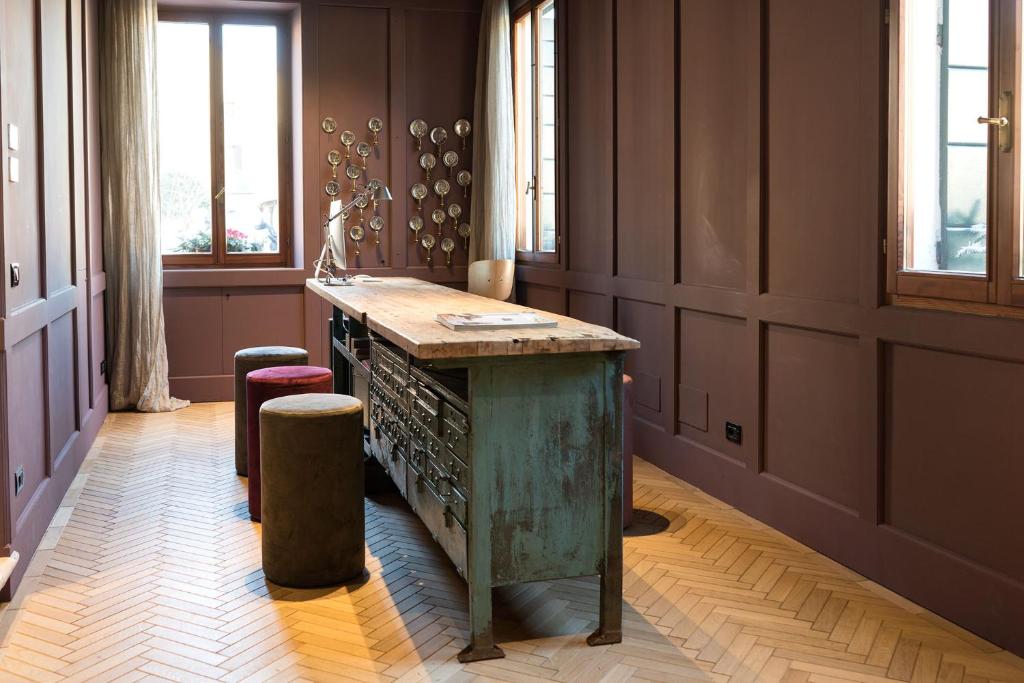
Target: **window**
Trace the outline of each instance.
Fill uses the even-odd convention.
[[[888,292],[909,303],[918,298],[950,300],[983,304],[1024,304],[1020,245],[1021,241],[1019,125],[1014,115],[1021,110],[1019,79],[1021,66],[1015,46],[1020,18],[1016,0],[891,0],[889,207]]]
[[[557,167],[556,126],[557,116],[555,0],[533,0],[516,16],[513,30],[517,211],[517,251],[520,259],[540,261],[556,261],[559,242],[557,226]]]
[[[286,28],[278,18],[242,14],[174,13],[161,11],[157,37],[157,88],[159,127],[159,175],[161,202],[161,242],[165,265],[287,265],[291,232],[290,196],[287,190],[289,166],[288,49]]]

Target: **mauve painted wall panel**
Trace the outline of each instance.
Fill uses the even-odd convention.
[[[44,27],[56,29],[43,31],[41,43],[41,80],[45,105],[42,109],[43,185],[46,244],[46,292],[53,293],[72,285],[72,250],[75,245],[71,220],[72,178],[69,160],[69,147],[71,136],[68,113],[69,85],[67,34],[55,30],[68,24],[67,0],[41,0],[39,4],[40,20]]]
[[[560,103],[567,154],[567,196],[561,200],[568,205],[566,215],[573,228],[563,232],[563,244],[567,244],[567,258],[572,270],[582,272],[605,272],[610,270],[614,252],[613,236],[615,183],[616,175],[613,171],[615,146],[610,132],[614,118],[614,25],[613,18],[614,0],[569,0],[558,19],[567,22],[567,35],[573,36],[567,46],[560,46],[559,54],[574,89],[567,102]],[[605,173],[594,173],[595,169],[606,169]]]
[[[75,372],[76,331],[74,325],[75,315],[72,310],[49,325],[47,340],[48,411],[50,432],[49,447],[49,459],[54,463],[66,448],[77,429],[77,398],[78,378]]]
[[[188,377],[223,374],[223,297],[221,288],[183,288],[179,289],[165,289],[164,296],[165,333],[168,352],[169,373],[173,377]]]
[[[862,262],[860,253],[861,235],[878,224],[878,180],[879,26],[865,30],[865,3],[842,0],[787,0],[768,2],[767,31],[767,183],[767,288],[772,293],[850,303],[858,302]]]
[[[276,345],[303,347],[303,327],[302,288],[287,288],[279,290],[256,288],[232,288],[225,291],[223,302],[223,346],[221,360],[223,374],[233,374],[234,354],[241,349],[255,346]]]
[[[856,338],[777,325],[769,325],[765,333],[765,406],[764,471],[820,497],[826,502],[842,506],[855,515],[858,504],[858,489],[850,484],[859,481],[857,470],[865,464],[859,453],[859,409],[858,346]]]
[[[1024,497],[1020,486],[1024,479],[1024,423],[1019,414],[1024,401],[1024,364],[899,345],[887,347],[887,445],[885,457],[885,521],[899,530],[951,550],[1015,580],[1024,582]]]
[[[754,461],[756,441],[750,431],[754,425],[752,379],[754,372],[747,353],[748,323],[744,319],[683,309],[679,311],[679,389],[680,393],[679,434],[717,453],[746,465]],[[700,407],[700,398],[697,393],[704,394],[704,430],[698,422],[699,414],[691,421],[683,410],[683,396],[689,396]],[[747,433],[741,444],[730,443],[725,437],[725,421],[730,421],[747,427]]]
[[[665,380],[662,374],[662,360],[670,347],[671,339],[667,339],[663,333],[664,306],[641,301],[621,298],[616,300],[618,329],[624,334],[640,341],[645,354],[626,354],[625,372],[631,375],[634,381],[634,393],[637,415],[658,423],[663,410],[662,387]]]
[[[34,3],[23,0],[8,2],[4,0],[0,9],[0,36],[4,49],[3,75],[5,79],[3,98],[5,128],[3,132],[4,148],[8,139],[6,123],[17,125],[20,149],[12,155],[18,160],[19,183],[10,182],[6,149],[2,174],[5,185],[3,197],[5,229],[4,257],[7,263],[18,262],[21,266],[22,282],[18,288],[5,287],[5,312],[8,316],[19,307],[42,297],[45,276],[40,271],[42,263],[39,235],[39,162],[35,152],[42,138],[37,129],[38,113],[36,91],[38,84],[36,69],[37,33],[35,29]],[[20,84],[16,90],[12,87],[14,83]]]
[[[759,133],[756,118],[751,121],[751,107],[756,105],[757,90],[747,86],[758,77],[759,65],[749,50],[737,48],[757,39],[759,5],[748,0],[686,0],[680,4],[680,115],[690,123],[681,129],[680,180],[680,245],[681,281],[692,284],[744,290],[746,275],[746,242],[754,197],[744,193],[751,170],[751,140],[756,141]]]
[[[14,473],[20,467],[24,467],[25,485],[18,495],[12,497],[10,509],[15,531],[22,523],[22,515],[34,495],[47,478],[46,427],[46,392],[44,332],[40,330],[29,336],[14,346],[8,353],[9,445],[8,450],[11,490],[13,494]]]
[[[569,290],[568,295],[568,316],[598,325],[610,328],[613,326],[612,304],[611,297],[579,290]]]
[[[675,243],[672,236],[675,223],[675,168],[674,51],[675,17],[674,3],[668,0],[617,0],[616,27],[617,81],[631,84],[617,93],[618,128],[614,136],[595,139],[591,144],[606,144],[610,141],[617,147],[615,168],[617,209],[616,234],[618,275],[645,280],[664,280],[666,248]],[[599,172],[608,173],[613,169],[604,167]],[[584,230],[577,237],[585,237]]]

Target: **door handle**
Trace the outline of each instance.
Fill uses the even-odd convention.
[[[1010,125],[1013,114],[1013,93],[1009,91],[1003,91],[998,98],[998,113],[995,117],[981,116],[977,118],[977,122],[982,125],[987,125],[995,127],[997,132],[998,151],[1003,152],[1011,152],[1013,145],[1013,126]]]

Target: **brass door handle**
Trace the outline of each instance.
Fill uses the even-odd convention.
[[[1009,123],[1008,117],[1003,116],[998,117],[978,117],[977,122],[984,125],[991,125],[1001,127],[1006,127]]]

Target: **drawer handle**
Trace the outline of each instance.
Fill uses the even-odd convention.
[[[445,527],[451,527],[452,514],[452,509],[450,505],[446,505],[444,511]]]

